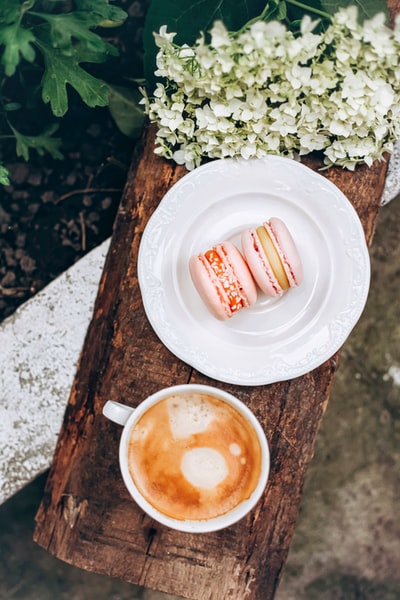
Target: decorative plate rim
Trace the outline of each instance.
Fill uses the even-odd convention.
[[[363,311],[368,295],[370,279],[370,261],[363,228],[356,211],[344,194],[329,180],[300,162],[277,156],[269,156],[259,159],[220,159],[203,165],[189,172],[168,190],[147,223],[140,242],[138,258],[138,277],[144,308],[149,322],[164,345],[177,357],[204,374],[218,381],[247,386],[268,384],[301,376],[324,363],[341,348]],[[281,341],[276,331],[277,343],[271,348],[261,334],[256,340],[262,352],[258,363],[258,353],[249,346],[253,331],[249,328],[261,321],[261,317],[248,312],[243,318],[236,315],[227,322],[216,322],[199,300],[191,282],[187,266],[190,255],[220,241],[225,229],[228,236],[237,236],[239,218],[242,218],[243,194],[248,194],[252,201],[252,216],[258,215],[264,202],[273,203],[276,215],[292,222],[291,234],[296,233],[296,224],[304,228],[303,251],[314,266],[315,281],[309,280],[298,299],[311,305],[321,301],[326,312],[334,311],[325,323],[322,307],[313,313],[311,307],[303,321],[301,330],[296,330],[295,294],[302,286],[285,294],[290,300],[277,307],[267,305],[257,308],[264,317],[267,311],[273,311],[282,318],[283,304],[293,322],[290,331],[290,340],[303,342],[298,350],[289,344],[289,329],[286,328],[288,360],[284,350],[285,338]],[[217,346],[227,355],[232,347],[239,355],[235,361],[212,354]],[[347,287],[338,294],[333,289],[343,271],[347,277]],[[234,319],[249,321],[240,335],[231,324]],[[322,252],[323,258],[313,258],[312,237]],[[212,219],[214,213],[220,229],[213,232],[214,223]],[[198,248],[202,234],[203,248]],[[231,206],[237,211],[229,214]]]

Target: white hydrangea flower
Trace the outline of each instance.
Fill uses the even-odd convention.
[[[232,44],[227,30],[222,21],[217,20],[219,21],[215,21],[210,32],[211,36],[211,46],[214,48],[218,48],[226,46],[228,47]]]
[[[300,33],[297,37],[281,23],[258,21],[235,34],[229,33],[221,21],[215,22],[210,33],[210,44],[202,34],[193,46],[178,46],[173,42],[175,35],[162,27],[155,38],[158,49],[156,74],[165,81],[158,84],[151,97],[144,90],[142,103],[150,120],[158,124],[156,153],[191,169],[199,165],[204,157],[213,158],[240,156],[247,159],[272,153],[295,157],[313,152],[322,152],[326,166],[335,164],[352,169],[360,162],[370,165],[392,149],[394,140],[400,138],[400,16],[396,19],[394,29],[388,29],[381,13],[359,25],[356,6],[338,10],[326,32],[315,33],[318,22],[304,16],[300,26]]]
[[[176,33],[172,32],[168,33],[167,31],[167,27],[164,25],[160,27],[159,33],[154,33],[155,42],[158,47],[161,48],[170,47],[171,44],[176,35]]]

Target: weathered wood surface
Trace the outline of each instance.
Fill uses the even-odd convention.
[[[266,600],[273,597],[288,551],[296,520],[302,487],[307,467],[313,455],[315,439],[327,402],[337,364],[338,354],[310,373],[291,381],[251,388],[223,384],[206,378],[173,356],[160,342],[145,317],[137,280],[136,263],[139,242],[146,223],[166,190],[184,174],[185,170],[157,157],[153,152],[153,132],[150,127],[137,167],[132,167],[121,204],[93,315],[83,350],[42,503],[38,512],[35,541],[58,557],[79,567],[105,574],[195,600],[230,598]],[[215,384],[234,393],[253,409],[265,429],[271,448],[271,474],[264,496],[249,517],[226,530],[205,535],[193,535],[174,532],[155,523],[142,513],[130,499],[121,479],[117,462],[117,452],[120,428],[102,418],[101,409],[107,398],[121,400],[134,406],[149,394],[162,387],[190,381]],[[353,173],[333,168],[325,173],[348,197],[360,215],[368,242],[372,238],[386,171],[385,162],[370,169],[362,168]]]
[[[268,600],[273,598],[287,555],[296,520],[306,469],[313,455],[316,436],[328,400],[340,352],[312,372],[290,381],[252,388],[224,384],[208,379],[173,356],[156,337],[144,314],[137,277],[136,265],[139,242],[146,223],[164,194],[186,172],[183,168],[158,158],[153,153],[154,132],[150,128],[143,140],[143,148],[133,162],[117,217],[109,254],[107,258],[92,319],[81,356],[42,502],[38,511],[34,540],[57,557],[82,568],[195,600]],[[233,392],[254,411],[264,428],[271,447],[271,469],[269,481],[263,497],[250,515],[239,523],[225,530],[205,535],[193,535],[174,532],[155,523],[138,509],[126,491],[119,473],[117,454],[120,429],[101,416],[102,406],[108,398],[121,400],[133,406],[161,387],[186,382],[210,383]],[[345,193],[359,214],[368,244],[372,240],[386,173],[386,163],[379,163],[368,169],[364,167],[353,173],[338,168],[322,172]],[[400,0],[389,0],[391,16],[400,12]],[[307,158],[306,164],[315,170],[319,165]]]

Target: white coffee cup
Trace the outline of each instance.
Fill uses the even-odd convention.
[[[269,448],[263,429],[252,411],[241,401],[229,393],[214,387],[197,384],[185,384],[163,389],[147,398],[135,409],[111,400],[107,401],[103,408],[104,416],[123,427],[119,450],[119,459],[122,476],[129,493],[142,510],[161,524],[183,532],[200,533],[218,530],[229,526],[241,519],[256,505],[264,490],[268,479],[270,462]],[[153,487],[159,495],[153,496]],[[169,487],[173,493],[168,497]]]

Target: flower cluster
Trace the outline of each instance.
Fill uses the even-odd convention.
[[[392,31],[386,26],[384,14],[379,14],[362,24],[358,23],[356,6],[338,10],[325,32],[315,33],[316,22],[305,16],[298,36],[277,21],[257,21],[235,34],[229,33],[221,21],[214,22],[208,43],[203,35],[191,46],[173,44],[175,33],[168,33],[163,26],[155,37],[158,48],[156,76],[162,78],[151,98],[144,92],[143,102],[150,121],[158,124],[155,152],[191,169],[199,165],[203,157],[213,158],[236,157],[250,158],[278,154],[292,158],[318,151],[322,152],[327,166],[334,164],[353,169],[359,161],[370,165],[386,152],[392,152],[394,140],[400,139],[400,18]]]

